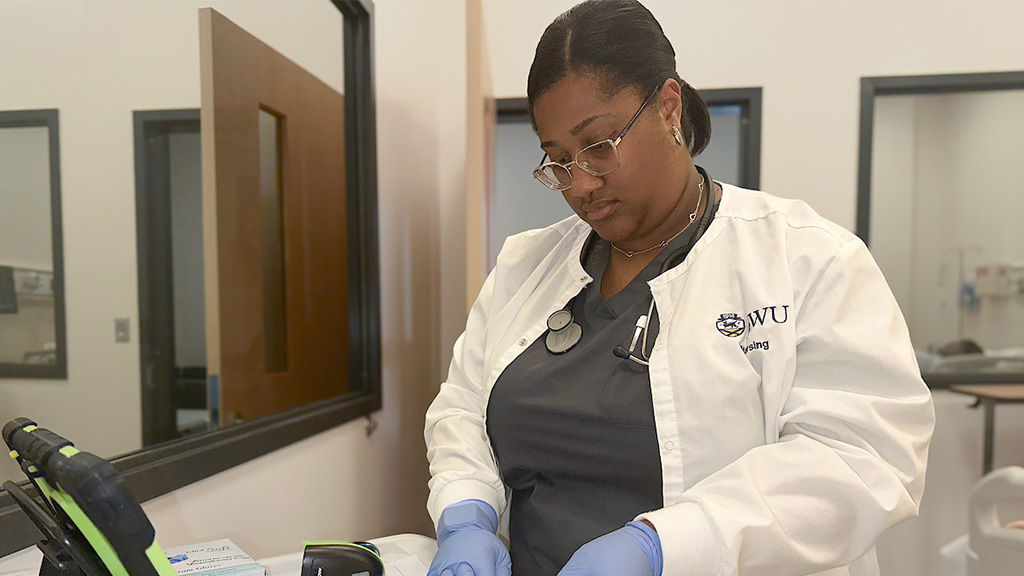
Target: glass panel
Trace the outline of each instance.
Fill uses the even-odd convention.
[[[281,118],[265,110],[259,110],[260,185],[262,219],[264,306],[264,313],[266,344],[266,372],[282,372],[288,369],[285,264],[283,217],[283,197],[281,173]]]
[[[538,146],[538,139],[527,119],[521,122],[499,122],[495,134],[495,154],[493,159],[495,182],[490,210],[490,232],[489,261],[492,268],[495,264],[497,255],[507,236],[530,229],[544,227],[570,216],[574,213],[560,193],[544,186],[533,177],[533,170],[538,166],[542,152]]]
[[[202,186],[201,179],[201,134],[197,131],[168,134],[169,177],[172,268],[173,332],[173,375],[175,430],[180,436],[210,430],[213,419],[209,411],[208,392],[206,385],[207,349],[205,319]]]
[[[712,139],[707,147],[696,160],[696,163],[705,168],[714,180],[742,186],[741,178],[742,158],[742,107],[738,105],[709,105],[708,109],[711,120],[712,130]]]
[[[923,370],[1024,370],[1024,229],[1018,223],[1024,208],[1024,196],[1015,190],[1015,183],[1024,180],[1024,165],[1018,159],[1024,143],[1024,90],[876,97],[874,119],[870,242],[876,259],[904,312]]]
[[[49,128],[42,126],[25,127],[0,127],[0,367],[12,365],[57,365],[56,307],[54,286],[49,143]]]

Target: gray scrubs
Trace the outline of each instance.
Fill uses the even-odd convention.
[[[504,370],[493,387],[488,405],[487,428],[504,482],[511,488],[510,539],[514,576],[554,576],[582,544],[623,526],[641,512],[662,508],[662,473],[647,366],[613,355],[615,346],[629,347],[638,317],[648,311],[651,295],[647,282],[657,276],[664,260],[677,248],[688,246],[698,227],[696,223],[662,251],[628,286],[607,301],[600,294],[601,277],[611,251],[608,242],[596,238],[582,265],[595,280],[574,299],[570,310],[582,329],[582,338],[572,350],[558,356],[547,350],[544,334]],[[659,328],[656,311],[649,328],[647,354],[652,348]],[[633,354],[640,356],[639,344]]]

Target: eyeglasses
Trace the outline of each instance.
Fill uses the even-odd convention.
[[[589,145],[576,153],[574,160],[564,164],[552,161],[544,163],[547,153],[542,158],[542,162],[533,172],[534,178],[547,187],[557,191],[562,191],[570,188],[572,180],[571,166],[574,164],[585,172],[593,176],[604,176],[616,170],[620,165],[621,161],[617,146],[648,104],[660,90],[660,84],[644,101],[638,110],[616,138],[603,140]]]

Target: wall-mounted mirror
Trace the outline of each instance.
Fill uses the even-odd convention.
[[[1019,158],[1024,147],[1024,72],[905,77],[863,78],[858,234],[867,242],[905,314],[924,377],[933,388],[959,382],[1019,382],[1024,372],[1024,230],[1018,222],[1024,210],[1024,167]]]
[[[21,110],[45,107],[59,109],[65,279],[66,292],[68,373],[65,380],[0,379],[0,421],[24,415],[76,442],[80,448],[113,460],[138,499],[144,501],[381,407],[380,394],[375,132],[372,62],[372,3],[368,0],[256,0],[124,3],[0,3],[0,50],[25,57],[0,60],[0,104]],[[241,116],[253,127],[251,143],[200,110],[208,104],[201,81],[200,10],[209,6],[266,46],[252,50],[281,57],[331,95],[330,112],[315,101],[299,107],[304,118],[281,107],[275,88],[288,83],[269,77],[260,80],[267,89]],[[266,373],[290,387],[288,401],[262,377],[252,380],[261,388],[235,392],[234,408],[225,415],[221,365],[198,377],[191,369],[202,363],[195,340],[195,314],[173,316],[169,325],[152,321],[152,288],[143,278],[166,280],[173,303],[198,289],[229,304],[246,302],[239,320],[218,320],[222,333],[252,319],[259,329],[231,342],[218,336],[212,358],[230,358],[244,377]],[[222,196],[208,196],[204,170],[214,166],[197,156],[216,145],[219,166],[235,151],[242,179],[254,177],[252,202],[236,197],[251,213],[223,211]],[[247,286],[225,294],[195,281],[196,259],[177,269],[175,250],[209,249],[212,236],[221,265],[234,265],[242,271]],[[0,491],[0,556],[32,544],[37,535],[6,493]],[[185,225],[160,257],[141,258],[144,243],[152,244],[154,227],[148,217],[161,210]],[[179,412],[151,374],[156,368],[188,377],[196,389]],[[334,175],[317,183],[297,180],[289,162],[316,157]],[[327,149],[319,137],[293,142],[302,122],[338,127],[338,142]],[[323,317],[343,331],[328,338],[291,338],[307,319]],[[173,362],[157,366],[139,341],[169,340],[179,353]],[[336,371],[292,374],[304,356],[325,357],[329,347]],[[256,264],[224,251],[225,237],[252,240]],[[148,121],[171,118],[185,110],[190,130],[145,128]],[[164,146],[163,174],[147,173],[148,149]],[[277,127],[265,132],[270,153],[260,155],[260,118],[276,117]],[[0,465],[0,479],[18,479],[21,473],[5,459]],[[330,269],[337,282],[315,285],[319,270]],[[322,376],[330,381],[305,395],[308,380]],[[224,95],[241,88],[229,80],[217,90]],[[220,233],[208,230],[210,213],[217,215]],[[223,133],[220,144],[207,140],[215,127]],[[202,310],[204,332],[209,335],[210,313]],[[207,279],[211,257],[200,259]],[[172,332],[175,321],[186,328],[181,336]],[[321,218],[316,228],[305,227],[309,218]],[[0,297],[5,287],[0,267]],[[267,333],[289,335],[276,340]]]
[[[67,372],[67,351],[65,343],[64,296],[62,287],[63,263],[58,111],[54,110],[0,111],[0,379],[66,378]],[[0,404],[5,399],[0,391]]]

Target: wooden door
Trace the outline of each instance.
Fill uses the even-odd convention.
[[[212,9],[200,10],[205,285],[207,313],[207,347],[209,382],[218,396],[221,425],[255,418],[336,396],[349,391],[349,341],[344,123],[343,96]]]

